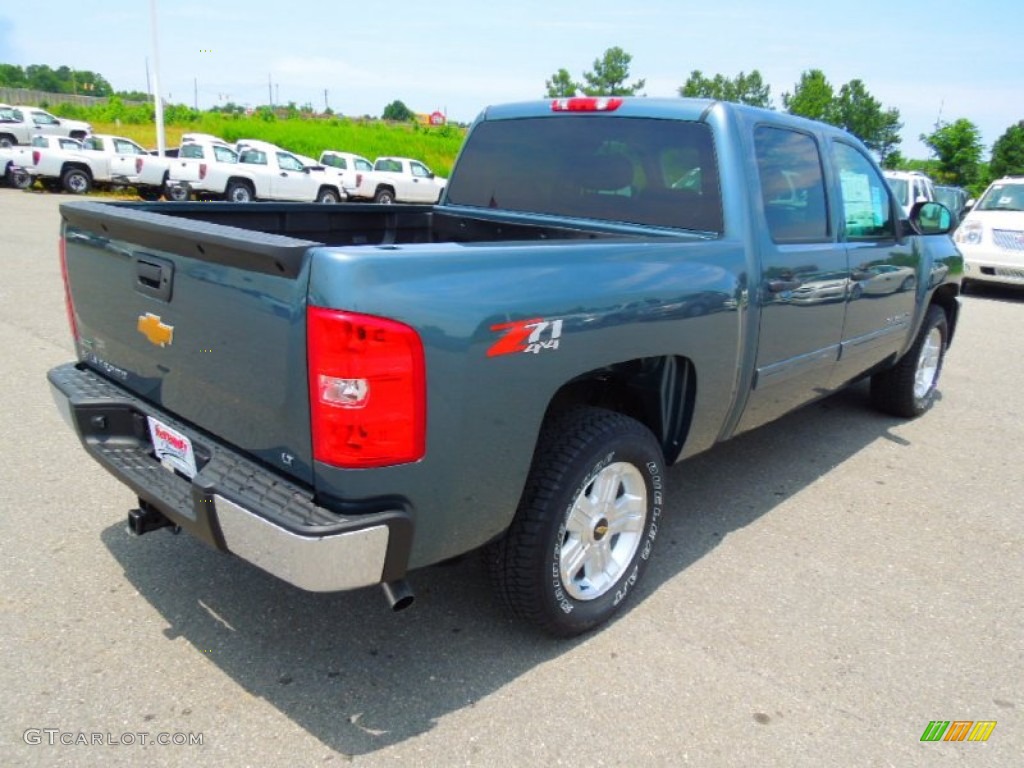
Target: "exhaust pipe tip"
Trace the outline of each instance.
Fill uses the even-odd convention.
[[[406,609],[414,602],[415,596],[409,585],[403,578],[392,582],[383,582],[381,586],[384,592],[386,598],[393,612],[398,612]]]

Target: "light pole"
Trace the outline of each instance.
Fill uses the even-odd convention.
[[[150,0],[150,8],[153,54],[153,79],[158,155],[162,158],[165,154],[166,144],[163,108],[159,75],[159,49],[156,0]]]

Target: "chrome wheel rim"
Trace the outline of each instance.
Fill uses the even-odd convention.
[[[72,174],[68,179],[68,188],[74,193],[79,194],[85,192],[87,185],[87,181],[84,175],[80,174]]]
[[[232,193],[231,198],[232,202],[249,202],[250,198],[248,191],[244,188],[236,188]]]
[[[914,394],[917,399],[922,399],[926,397],[934,386],[937,379],[941,357],[942,343],[942,335],[939,328],[932,328],[926,338],[919,355],[914,386]]]
[[[647,518],[648,499],[644,476],[630,463],[618,462],[603,468],[577,496],[568,512],[558,563],[563,587],[572,598],[583,601],[596,599],[607,593],[619,580],[631,562],[641,542]]]

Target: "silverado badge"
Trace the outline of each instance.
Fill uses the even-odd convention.
[[[150,343],[163,347],[170,345],[173,339],[174,326],[164,324],[159,316],[151,313],[147,313],[138,317],[137,330],[145,336]]]

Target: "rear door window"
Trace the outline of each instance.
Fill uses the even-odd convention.
[[[777,243],[821,242],[831,240],[821,158],[817,143],[812,136],[793,130],[760,125],[755,131],[754,136],[762,199],[766,221],[772,240]]]

